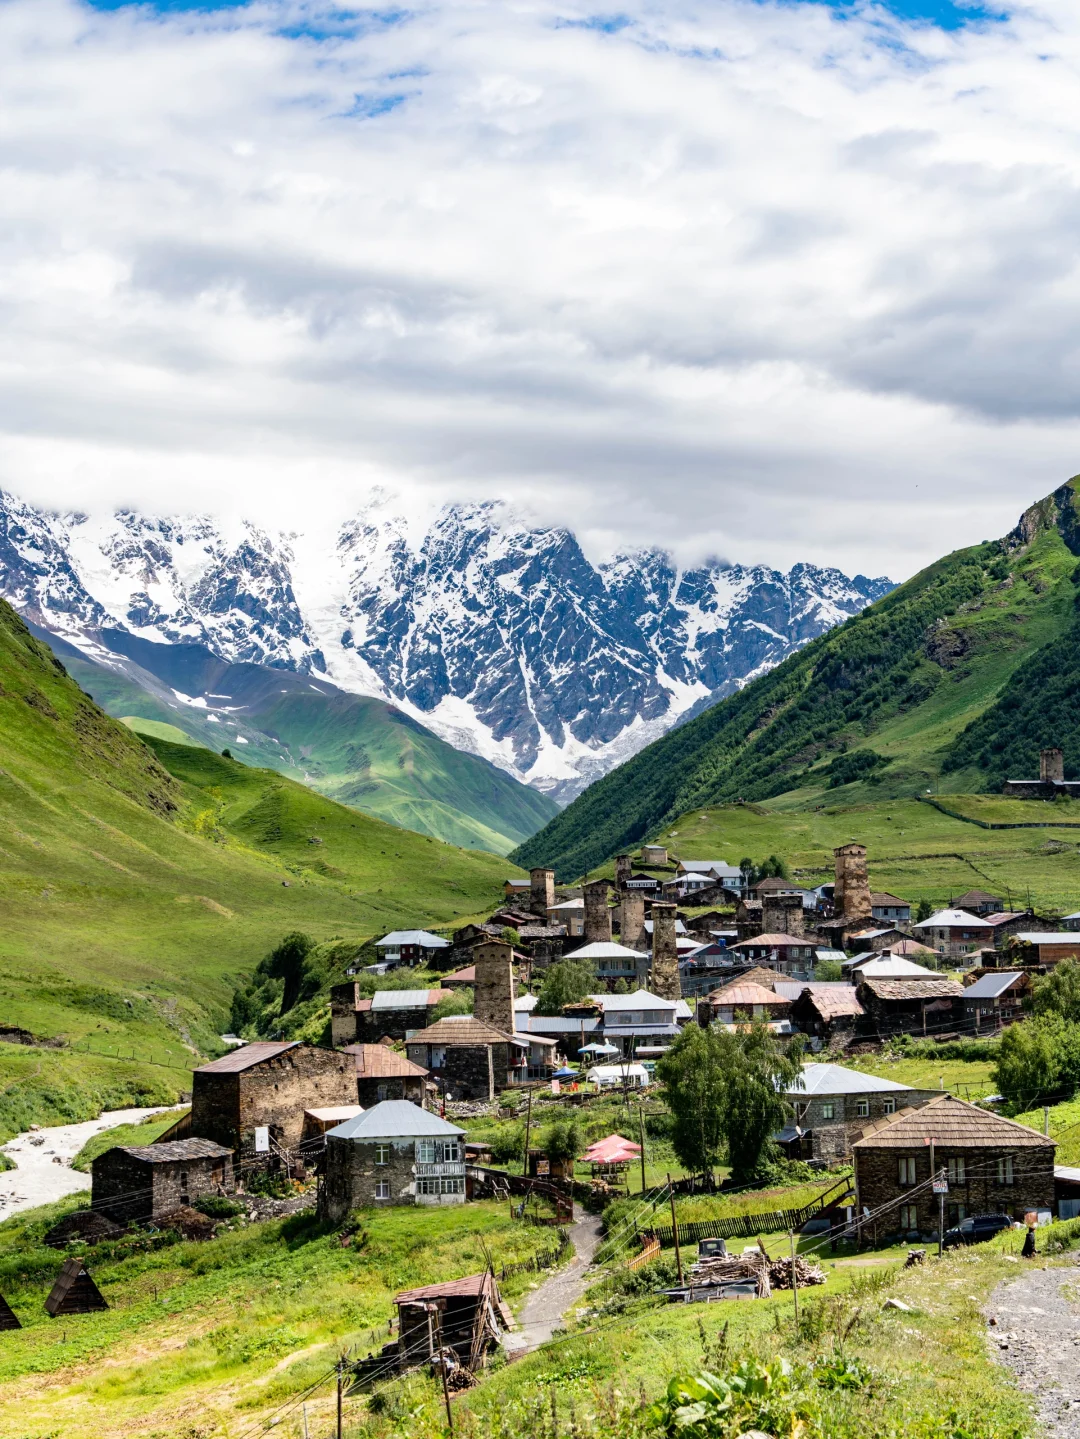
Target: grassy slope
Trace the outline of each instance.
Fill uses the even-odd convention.
[[[464,847],[481,848],[504,855],[547,822],[558,810],[553,801],[480,758],[458,750],[381,700],[310,687],[290,673],[278,675],[251,665],[226,667],[213,685],[240,690],[238,712],[220,722],[204,709],[177,701],[164,683],[147,689],[129,677],[96,664],[66,645],[61,656],[74,677],[109,714],[124,719],[141,732],[179,740],[159,727],[165,725],[216,751],[228,746],[250,764],[267,766],[378,818]],[[202,676],[171,676],[198,694]]]
[[[867,610],[810,645],[741,692],[655,743],[594,785],[513,855],[522,864],[552,863],[562,878],[573,877],[656,833],[693,808],[739,798],[760,800],[788,796],[788,804],[819,800],[827,788],[829,768],[841,753],[866,749],[882,759],[873,784],[863,781],[827,791],[834,804],[917,793],[932,785],[963,793],[983,786],[979,766],[951,770],[942,785],[942,770],[964,729],[992,704],[1013,673],[1041,647],[1059,639],[1073,625],[1077,539],[1071,483],[1026,514],[1020,530],[1006,540],[956,552],[931,566]]]
[[[250,969],[283,933],[300,927],[319,939],[366,937],[400,924],[445,924],[480,911],[496,899],[507,865],[492,855],[456,849],[343,807],[271,771],[253,770],[203,750],[155,742],[176,780],[148,746],[93,705],[5,604],[0,606],[0,992],[5,1020],[44,1035],[171,1053],[178,1063],[213,1041],[236,976]],[[148,1067],[140,1071],[149,1084],[167,1071]],[[11,1071],[0,1058],[0,1085]]]

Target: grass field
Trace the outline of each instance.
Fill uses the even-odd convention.
[[[1024,908],[1028,903],[1063,914],[1080,907],[1080,828],[985,830],[913,799],[884,800],[844,806],[829,791],[797,791],[778,799],[757,804],[733,804],[691,811],[656,836],[677,858],[720,858],[737,865],[745,856],[759,862],[773,853],[785,860],[793,879],[809,887],[833,879],[833,849],[854,839],[867,845],[871,888],[897,893],[914,905],[922,898],[937,906],[974,887],[998,894],[1012,907]],[[999,823],[1014,804],[1026,823],[1032,809],[1048,818],[1080,824],[1080,803],[1035,804],[986,796],[985,810]],[[982,816],[985,797],[944,795],[940,802]],[[613,874],[613,865],[597,872]]]
[[[176,1123],[183,1111],[174,1110],[162,1115],[150,1116],[138,1123],[117,1126],[92,1137],[83,1147],[72,1162],[72,1168],[89,1174],[94,1158],[115,1146],[146,1146],[154,1143],[157,1138]]]

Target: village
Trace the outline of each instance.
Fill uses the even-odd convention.
[[[150,1141],[100,1147],[90,1166],[90,1188],[41,1231],[55,1268],[39,1299],[51,1321],[92,1323],[118,1302],[102,1272],[130,1243],[207,1245],[239,1226],[308,1221],[346,1247],[374,1232],[382,1210],[427,1232],[427,1217],[497,1213],[537,1240],[523,1262],[458,1264],[436,1281],[399,1288],[366,1342],[345,1348],[323,1380],[337,1391],[337,1434],[385,1386],[428,1374],[453,1429],[453,1406],[502,1361],[518,1361],[573,1333],[592,1286],[626,1282],[660,1306],[766,1299],[835,1284],[845,1265],[899,1260],[922,1271],[952,1253],[995,1241],[1039,1253],[1080,1216],[1080,1168],[1059,1162],[1051,1109],[1072,1093],[995,1094],[982,1056],[1032,1022],[1033,999],[1080,962],[1080,912],[1058,916],[1005,907],[1004,896],[971,889],[935,912],[871,887],[868,850],[855,840],[835,849],[833,881],[811,889],[727,860],[675,856],[654,843],[614,860],[613,875],[561,887],[547,868],[507,879],[487,918],[441,934],[419,929],[388,932],[373,944],[373,958],[331,986],[326,1042],[223,1035],[221,1056],[193,1070],[190,1105],[156,1122]],[[752,1135],[753,1173],[739,1173],[732,1131],[694,1159],[677,1132],[685,1106],[706,1104],[693,1067],[712,1061],[696,1044],[708,1037],[772,1055],[769,1120]],[[19,1329],[27,1310],[0,1293],[0,1328]],[[511,1275],[549,1273],[521,1306]],[[981,1083],[964,1083],[962,1054]]]

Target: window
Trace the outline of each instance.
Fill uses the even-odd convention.
[[[1014,1183],[1013,1156],[1004,1156],[998,1158],[997,1165],[997,1171],[998,1183],[1002,1185],[1010,1186]]]
[[[895,1113],[895,1099],[888,1097],[883,1102],[883,1112],[886,1116]]]
[[[834,1117],[835,1106],[833,1101],[827,1101],[822,1103],[822,1116],[823,1120],[832,1120]]]
[[[376,1165],[385,1165],[390,1162],[391,1148],[390,1144],[378,1144],[375,1148],[375,1161]]]
[[[461,1157],[457,1140],[418,1139],[416,1143],[416,1159],[418,1163],[424,1164],[457,1162]]]
[[[916,1162],[914,1157],[900,1157],[899,1162],[899,1185],[904,1186],[913,1186],[916,1182]]]
[[[388,1086],[385,1084],[379,1084],[377,1087],[377,1099],[381,1102],[386,1100],[388,1096]]]
[[[857,1102],[857,1117],[868,1117],[870,1112],[869,1099],[859,1099]]]
[[[416,1191],[418,1195],[464,1194],[465,1190],[465,1181],[461,1178],[454,1178],[439,1177],[435,1178],[419,1178],[416,1182]]]
[[[444,1047],[432,1047],[430,1053],[430,1067],[434,1069],[445,1067],[446,1059],[446,1051]]]
[[[435,1163],[435,1141],[431,1139],[419,1139],[416,1144],[416,1158],[418,1163]]]
[[[389,1181],[381,1180],[376,1183],[375,1196],[376,1200],[385,1200],[391,1197],[390,1185]]]
[[[966,1182],[965,1159],[961,1158],[949,1158],[947,1166],[949,1186],[963,1186]]]
[[[900,1228],[904,1231],[913,1231],[918,1229],[918,1217],[917,1206],[913,1205],[905,1205],[900,1207]]]

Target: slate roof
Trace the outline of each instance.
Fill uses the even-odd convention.
[[[859,1017],[865,1012],[854,987],[843,982],[836,985],[806,985],[807,998],[824,1022],[848,1016]]]
[[[802,1070],[803,1086],[789,1086],[787,1094],[795,1096],[825,1095],[829,1096],[852,1095],[883,1092],[911,1092],[911,1087],[897,1082],[830,1063],[805,1063]]]
[[[909,902],[886,892],[876,893],[872,892],[870,898],[872,907],[911,907]]]
[[[388,1100],[377,1104],[328,1132],[326,1137],[362,1141],[393,1138],[464,1135],[464,1130],[406,1100]]]
[[[529,1038],[520,1034],[510,1035],[470,1016],[461,1016],[447,1016],[428,1027],[413,1033],[407,1040],[408,1044],[420,1043],[441,1046],[470,1046],[513,1042],[526,1047]]]
[[[1023,977],[1023,972],[1000,972],[984,975],[964,990],[964,998],[987,999],[1000,997],[1018,980]]]
[[[772,990],[757,984],[742,982],[735,982],[711,993],[709,997],[710,1003],[717,1007],[724,1006],[768,1006],[784,1005],[791,1003]]]
[[[1021,1124],[984,1110],[946,1093],[938,1096],[922,1107],[905,1109],[867,1125],[853,1147],[857,1151],[878,1148],[911,1148],[922,1146],[928,1138],[944,1148],[984,1147],[989,1148],[1056,1148],[1055,1141]]]
[[[428,1071],[385,1045],[357,1043],[343,1048],[342,1052],[356,1056],[356,1071],[359,1078],[427,1077]]]
[[[230,1073],[241,1072],[298,1046],[300,1041],[279,1042],[260,1041],[250,1043],[196,1069],[194,1073]]]
[[[974,889],[967,892],[954,901],[955,908],[964,908],[969,904],[999,903],[1001,898],[984,891]]]
[[[199,1138],[171,1141],[149,1146],[115,1146],[125,1153],[141,1161],[152,1163],[162,1163],[179,1162],[203,1158],[221,1158],[230,1156],[232,1151],[212,1141]]]
[[[962,998],[965,992],[962,986],[954,981],[938,979],[932,980],[898,980],[869,978],[862,981],[862,985],[878,998],[886,1000],[899,1000],[945,998]]]
[[[810,939],[804,936],[795,936],[785,933],[765,933],[739,942],[729,948],[736,950],[753,946],[781,947],[796,946],[813,948]]]

